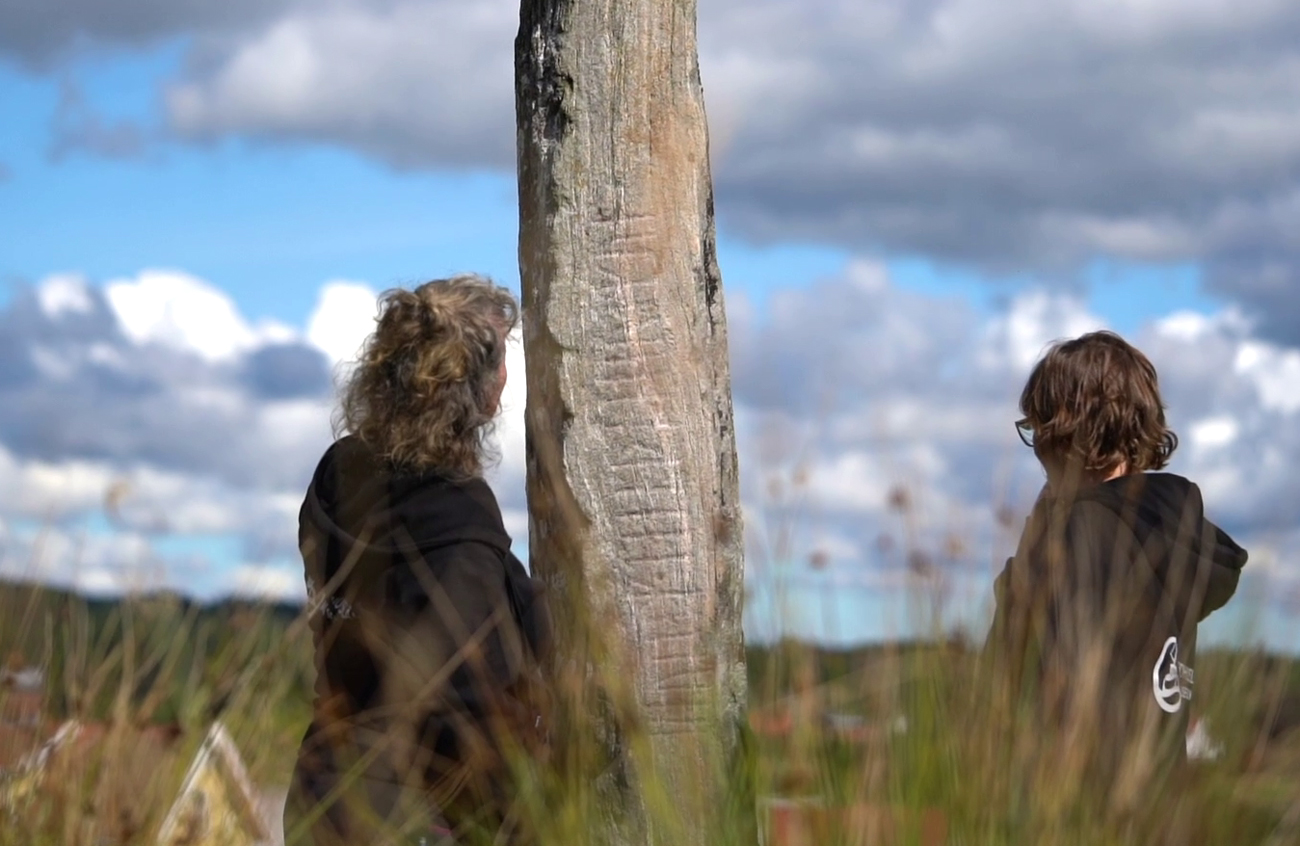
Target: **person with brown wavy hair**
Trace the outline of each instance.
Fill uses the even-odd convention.
[[[1055,750],[1054,768],[1067,768],[1107,793],[1113,807],[1131,807],[1154,772],[1167,772],[1184,757],[1189,701],[1193,698],[1197,624],[1232,597],[1248,553],[1205,516],[1200,488],[1184,477],[1163,471],[1177,447],[1178,439],[1167,423],[1156,370],[1143,353],[1113,332],[1101,331],[1053,344],[1032,371],[1022,393],[1016,430],[1044,468],[1047,481],[1028,519],[1017,550],[995,582],[996,612],[987,647],[1014,702],[1035,702],[1044,738],[1075,738],[1072,747]]]
[[[1053,345],[1032,371],[1019,399],[1023,416],[1016,427],[1043,464],[1051,486],[1107,480],[1132,473],[1164,469],[1177,447],[1178,437],[1167,425],[1156,370],[1146,356],[1115,333],[1099,331]]]
[[[507,339],[518,320],[518,307],[511,293],[478,276],[459,276],[381,295],[376,326],[343,387],[336,425],[342,436],[323,454],[301,508],[299,538],[306,574],[317,674],[312,720],[301,745],[285,815],[286,842],[330,846],[345,843],[525,842],[527,838],[513,811],[512,757],[543,752],[549,619],[538,587],[515,557],[494,495],[481,475],[492,456],[487,438],[505,385]]]

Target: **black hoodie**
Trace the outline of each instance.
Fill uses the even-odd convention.
[[[1189,704],[1194,695],[1197,624],[1230,600],[1248,553],[1205,517],[1200,489],[1185,478],[1167,473],[1131,474],[1081,490],[1071,497],[1045,495],[1034,507],[1017,551],[995,583],[997,610],[989,641],[990,652],[1001,657],[1014,691],[1037,690],[1050,720],[1064,718],[1071,707],[1098,707],[1103,753],[1117,763],[1142,733],[1157,746],[1145,750],[1167,763],[1184,757]],[[1085,688],[1081,673],[1100,672],[1100,686]],[[1095,689],[1097,697],[1084,703],[1080,698],[1082,690]],[[1086,663],[1101,653],[1101,665]]]
[[[539,587],[512,553],[496,499],[482,478],[454,482],[436,474],[392,473],[357,437],[345,437],[333,445],[320,461],[301,508],[299,539],[306,572],[317,672],[313,722],[304,740],[294,780],[299,807],[288,816],[300,816],[338,783],[341,756],[354,757],[387,742],[366,772],[371,781],[410,784],[412,767],[422,769],[417,788],[433,792],[446,816],[483,813],[483,806],[508,801],[507,763],[483,749],[500,752],[502,730],[512,730],[511,744],[536,742],[543,725],[540,669],[549,650],[550,625]],[[361,835],[343,811],[331,814],[335,837],[349,841]],[[380,797],[371,783],[371,805],[384,806],[396,801]],[[440,789],[443,783],[469,785],[457,796]],[[382,817],[393,809],[374,807]]]

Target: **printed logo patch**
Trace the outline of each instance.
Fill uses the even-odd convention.
[[[1153,689],[1155,699],[1160,708],[1167,713],[1176,713],[1181,709],[1183,701],[1192,699],[1193,669],[1179,661],[1179,645],[1176,637],[1171,637],[1165,642],[1152,673]]]
[[[312,613],[320,613],[326,620],[343,619],[350,619],[356,617],[355,611],[347,600],[337,597],[329,597],[322,600],[312,577],[306,577],[306,589],[309,607],[318,605]]]

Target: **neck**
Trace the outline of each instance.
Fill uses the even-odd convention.
[[[1101,484],[1128,475],[1129,471],[1126,461],[1108,471],[1083,471],[1077,475],[1072,475],[1066,468],[1058,466],[1048,467],[1048,486],[1055,492],[1059,493],[1063,485],[1072,487],[1076,490]]]
[[[1110,481],[1119,478],[1128,474],[1128,466],[1126,462],[1121,462],[1119,465],[1109,472],[1109,474],[1099,481],[1103,482]]]

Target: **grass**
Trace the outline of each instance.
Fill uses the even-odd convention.
[[[173,802],[184,774],[213,720],[223,720],[241,750],[254,781],[271,786],[284,781],[309,711],[308,695],[312,676],[310,647],[287,608],[240,603],[203,608],[170,596],[136,597],[120,602],[88,602],[72,594],[24,585],[5,585],[0,591],[0,652],[13,664],[37,664],[45,669],[46,681],[38,730],[9,725],[11,740],[4,761],[12,771],[21,751],[65,721],[75,720],[83,730],[49,761],[36,789],[23,801],[9,804],[0,813],[0,843],[95,844],[153,842],[152,835]],[[15,691],[3,691],[0,703],[16,697]],[[11,772],[7,783],[19,781]]]
[[[858,653],[856,671],[826,681],[805,677],[796,696],[803,732],[762,744],[759,760],[765,794],[818,796],[835,805],[891,808],[911,819],[912,837],[917,837],[925,811],[939,811],[946,819],[950,843],[1177,844],[1300,843],[1295,817],[1300,810],[1300,730],[1271,735],[1270,715],[1281,701],[1297,701],[1297,664],[1255,653],[1209,652],[1200,661],[1201,689],[1212,692],[1198,708],[1224,749],[1217,761],[1195,763],[1185,784],[1152,783],[1135,813],[1117,821],[1096,810],[1104,801],[1069,772],[1070,749],[1058,750],[1024,736],[1033,725],[990,712],[974,654],[960,644],[899,644]],[[827,699],[864,717],[879,730],[846,742],[817,729],[809,718]],[[793,643],[765,660],[797,667],[817,666],[817,653]],[[893,716],[906,717],[907,732],[889,731]],[[1103,744],[1106,739],[1090,735],[1081,744]],[[1052,757],[1044,769],[1039,754]]]
[[[926,820],[942,819],[952,844],[1300,844],[1300,663],[1259,653],[1206,651],[1199,659],[1196,708],[1224,749],[1216,761],[1197,763],[1183,782],[1147,784],[1138,810],[1120,818],[1099,811],[1100,798],[1071,775],[1070,752],[1035,743],[1028,725],[995,707],[971,648],[959,641],[930,641],[833,652],[791,642],[749,650],[750,706],[756,728],[741,770],[751,786],[718,808],[710,843],[752,846],[754,828],[743,797],[757,795],[764,810],[776,799],[801,799],[804,807],[856,809],[842,814],[803,815],[816,844],[920,843]],[[47,727],[72,718],[100,733],[53,760],[31,795],[0,811],[0,843],[91,845],[150,842],[212,720],[222,720],[240,749],[255,783],[272,787],[286,783],[307,720],[313,675],[309,634],[295,609],[239,603],[204,608],[161,595],[101,604],[34,587],[6,586],[0,593],[0,654],[47,667],[48,687],[41,718]],[[571,768],[532,772],[527,792],[546,843],[600,843],[609,830],[607,797],[633,789],[653,831],[672,832],[683,822],[661,784],[643,780],[610,793],[591,775],[604,765],[584,758]],[[589,709],[576,717],[584,732],[597,730]],[[623,743],[634,752],[644,740],[631,731]],[[1076,744],[1103,744],[1104,738],[1081,736]],[[710,779],[738,771],[720,765]]]

